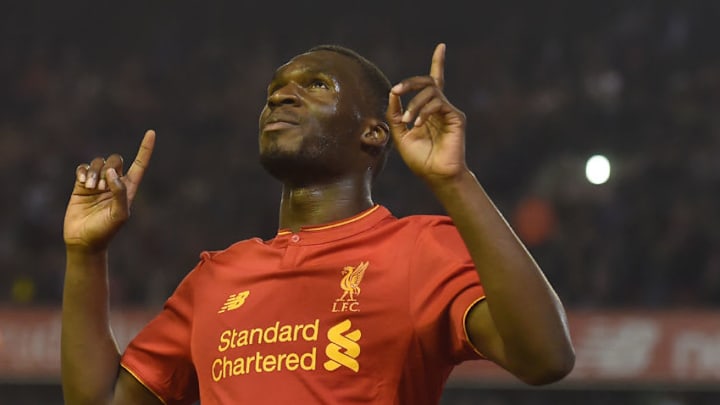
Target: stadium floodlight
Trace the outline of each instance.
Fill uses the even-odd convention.
[[[594,155],[587,160],[585,170],[586,178],[590,183],[598,185],[603,184],[608,181],[609,177],[610,177],[611,167],[609,160],[603,155]]]

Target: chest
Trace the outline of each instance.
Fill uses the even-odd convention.
[[[309,250],[270,255],[257,259],[224,263],[208,269],[193,313],[192,352],[199,378],[215,384],[242,382],[252,384],[272,376],[294,381],[309,379],[317,383],[334,381],[341,374],[352,375],[355,381],[374,381],[384,372],[397,372],[386,366],[389,359],[404,356],[412,336],[412,325],[408,311],[406,272],[391,255],[379,255],[369,251],[346,253]]]

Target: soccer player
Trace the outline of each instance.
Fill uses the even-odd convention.
[[[262,166],[283,184],[277,235],[270,240],[248,239],[220,251],[202,252],[200,260],[167,301],[163,309],[120,354],[109,327],[107,254],[111,239],[126,220],[153,151],[156,133],[147,131],[132,166],[124,173],[121,156],[99,157],[79,166],[64,225],[67,260],[62,319],[62,383],[67,404],[191,404],[199,399],[204,404],[438,404],[446,378],[457,363],[474,359],[492,360],[528,384],[547,384],[563,378],[573,368],[574,356],[563,306],[542,272],[489,198],[465,162],[466,117],[443,94],[445,45],[440,43],[434,51],[429,74],[406,79],[393,86],[376,66],[353,51],[339,46],[318,46],[278,67],[269,85],[265,105],[259,118],[259,149]],[[372,179],[381,172],[391,141],[404,162],[442,203],[447,215],[419,215],[397,218],[371,198]],[[405,107],[400,104],[403,96],[410,98]]]

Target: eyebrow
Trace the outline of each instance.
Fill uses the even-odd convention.
[[[306,66],[295,68],[288,72],[281,67],[276,70],[271,79],[267,87],[268,91],[278,82],[281,75],[285,74],[290,76],[309,75],[315,75],[320,76],[329,80],[337,87],[337,80],[335,75],[331,74],[326,71]]]
[[[325,75],[329,77],[334,76],[329,74],[325,71],[306,66],[294,68],[287,73],[287,69],[283,67],[278,68],[273,75],[271,82],[276,81],[281,74],[297,75],[304,74],[318,74]]]

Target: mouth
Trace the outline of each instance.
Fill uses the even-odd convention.
[[[263,127],[263,131],[270,131],[286,129],[295,127],[299,126],[297,122],[286,121],[280,120],[273,120],[275,121],[270,121],[266,123]]]
[[[298,126],[300,121],[295,115],[290,112],[282,111],[274,111],[267,115],[262,123],[261,129],[265,132],[270,131],[275,131],[289,129]]]

